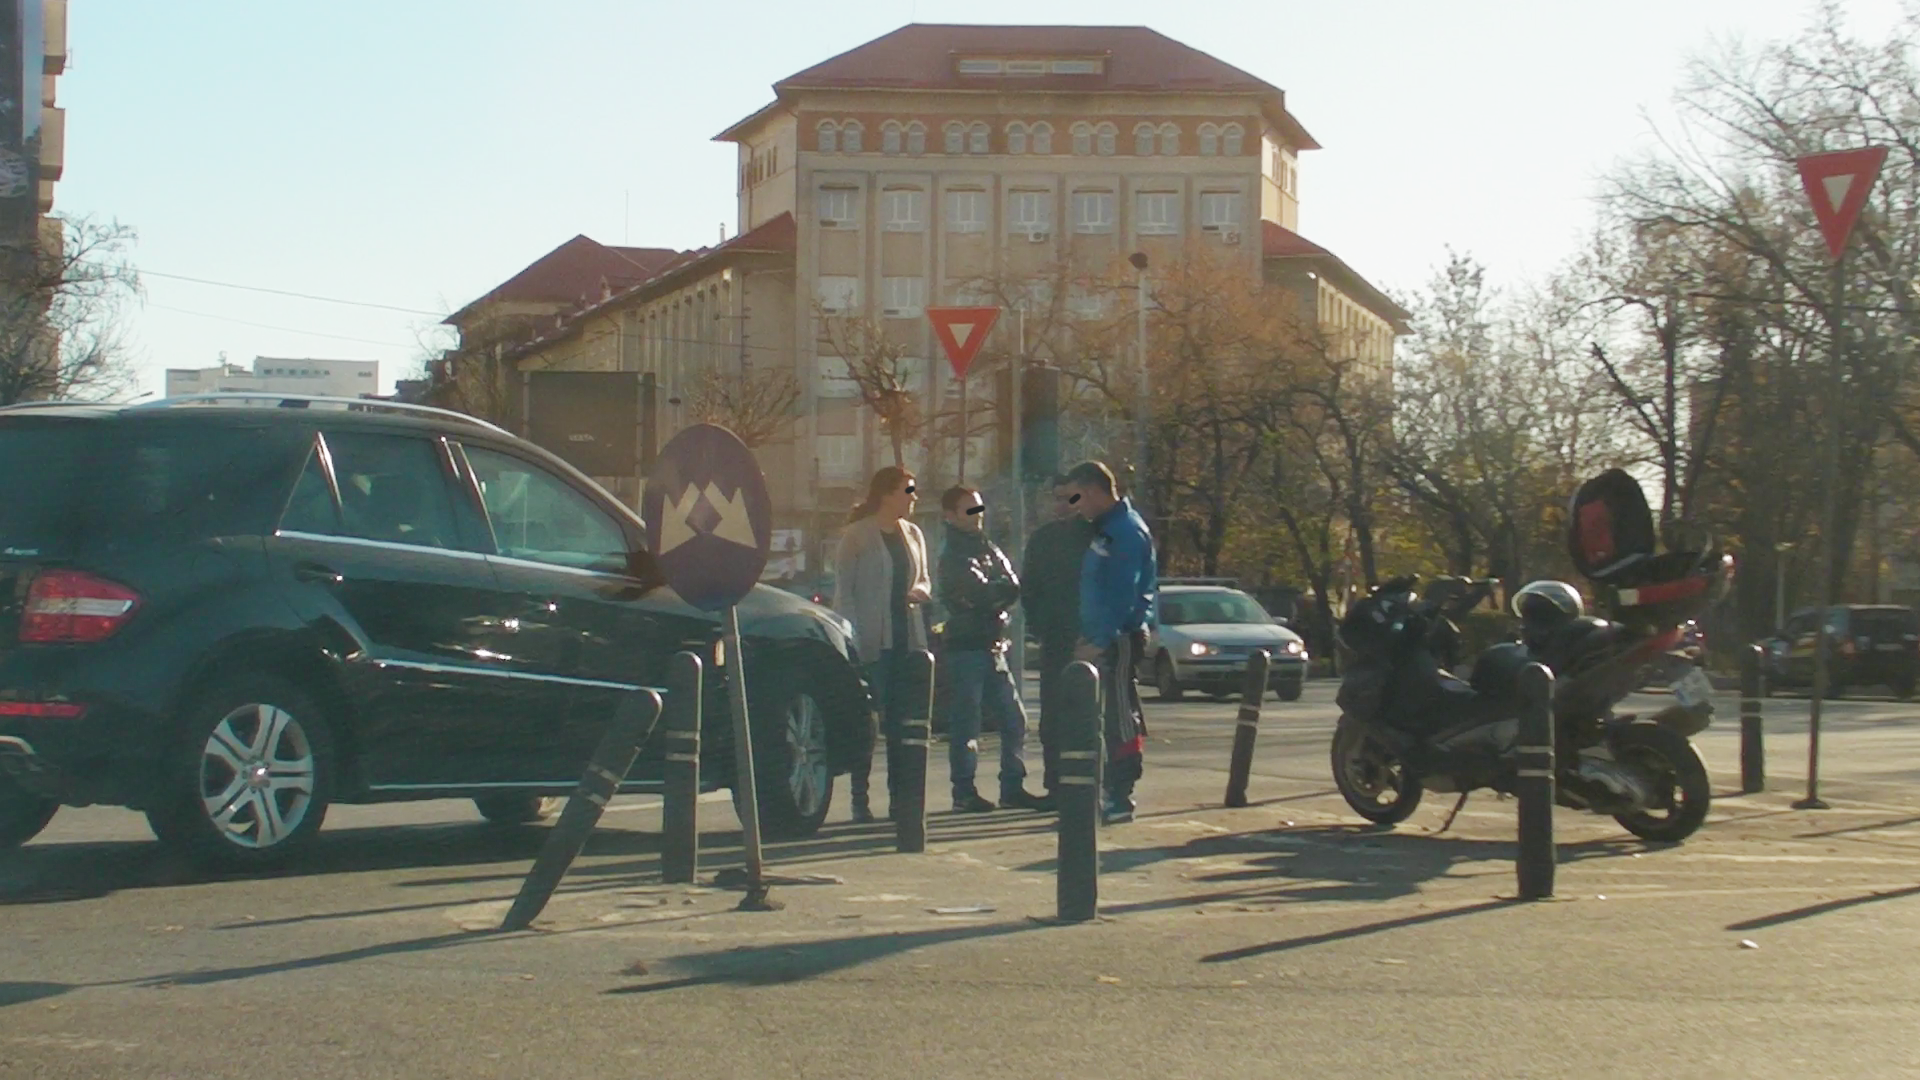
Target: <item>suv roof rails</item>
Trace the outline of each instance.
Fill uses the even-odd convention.
[[[131,405],[127,409],[140,411],[187,406],[256,404],[280,408],[307,408],[313,405],[337,406],[349,411],[380,412],[450,420],[503,435],[512,435],[508,431],[486,420],[456,411],[430,406],[372,399],[315,395],[236,392],[222,392],[179,396]]]
[[[0,406],[0,411],[27,411],[37,409],[76,407],[85,407],[111,409],[116,407],[115,403],[99,402],[92,402],[74,399],[61,399],[17,403]]]
[[[1237,589],[1239,585],[1238,578],[1218,577],[1172,577],[1159,579],[1158,584],[1163,585],[1192,586],[1211,586]]]

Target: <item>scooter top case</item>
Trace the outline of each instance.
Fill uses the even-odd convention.
[[[1717,579],[1724,580],[1727,562],[1710,551],[1657,552],[1658,539],[1651,512],[1640,484],[1627,473],[1616,468],[1585,482],[1572,499],[1569,516],[1569,553],[1575,568],[1595,586],[1598,600],[1617,622],[1646,625],[1680,623],[1699,614],[1708,602]]]

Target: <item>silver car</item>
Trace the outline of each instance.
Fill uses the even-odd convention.
[[[1190,689],[1222,698],[1241,693],[1248,659],[1256,650],[1266,649],[1270,656],[1268,685],[1281,700],[1292,701],[1300,698],[1310,658],[1303,639],[1271,616],[1251,595],[1224,586],[1162,585],[1149,631],[1148,661],[1143,673],[1153,679],[1162,701],[1177,701]]]

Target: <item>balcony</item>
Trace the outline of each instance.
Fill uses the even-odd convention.
[[[67,31],[68,15],[68,0],[38,0],[44,4],[44,72],[48,75],[58,75],[63,73],[68,57]]]
[[[42,120],[40,150],[40,175],[43,180],[60,180],[64,165],[65,109],[58,107],[47,107],[42,110]]]

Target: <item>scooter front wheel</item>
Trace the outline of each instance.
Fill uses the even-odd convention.
[[[1688,738],[1659,724],[1629,724],[1614,739],[1613,751],[1618,761],[1636,768],[1654,784],[1654,796],[1648,809],[1614,816],[1617,822],[1636,836],[1652,842],[1677,843],[1692,835],[1707,820],[1712,794],[1710,777],[1699,753]]]
[[[1343,716],[1336,727],[1331,748],[1332,773],[1337,789],[1353,810],[1368,821],[1378,825],[1395,825],[1406,820],[1418,808],[1424,793],[1421,784],[1391,750],[1370,736],[1362,723]]]

